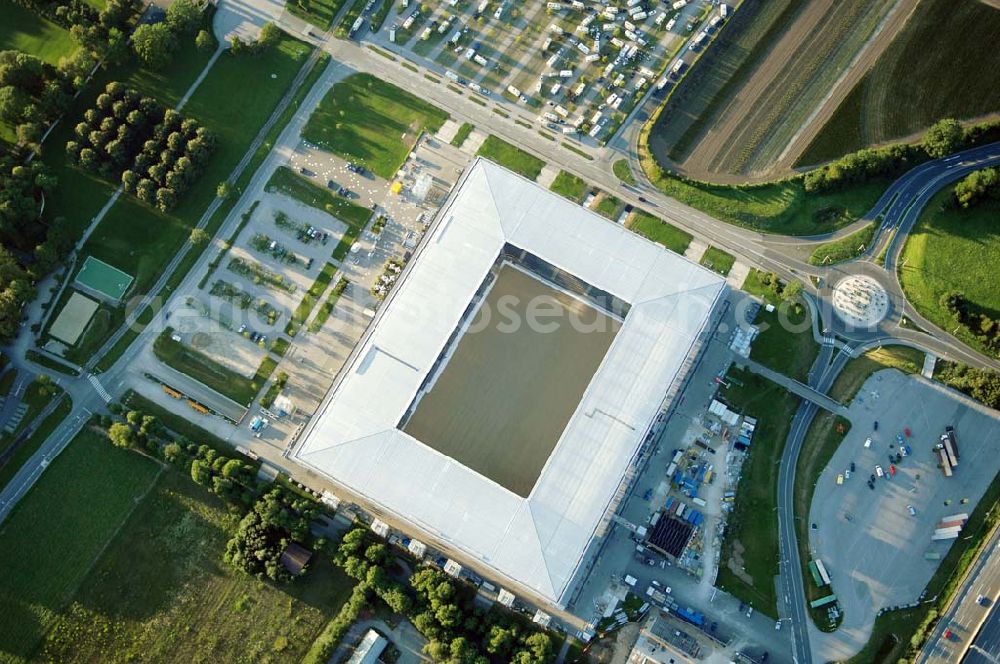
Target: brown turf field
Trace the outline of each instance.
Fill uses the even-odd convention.
[[[469,329],[459,340],[457,348],[430,391],[423,398],[403,429],[418,440],[522,496],[527,496],[619,329],[621,323],[516,268],[504,266]],[[528,313],[543,308],[555,314],[535,319],[552,329],[527,324]],[[584,325],[569,323],[572,315]]]

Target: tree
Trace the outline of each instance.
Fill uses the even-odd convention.
[[[272,22],[268,22],[262,27],[257,40],[257,46],[262,50],[266,50],[271,48],[277,44],[281,39],[282,31],[277,25]]]
[[[134,431],[128,424],[117,422],[111,425],[108,430],[108,437],[115,446],[123,448],[131,448],[136,442]]]
[[[927,130],[922,140],[922,146],[928,155],[933,158],[941,158],[959,150],[964,142],[964,131],[961,125],[956,119],[941,119]]]
[[[168,63],[171,55],[176,47],[176,39],[174,35],[166,24],[161,23],[157,24],[143,24],[136,29],[132,37],[133,48],[143,64],[151,69],[160,69]]]
[[[192,461],[190,473],[192,480],[199,485],[207,486],[210,481],[211,477],[210,465],[205,461],[201,459],[196,459]]]
[[[209,52],[215,48],[215,41],[211,35],[207,30],[202,29],[197,34],[195,38],[195,45],[198,50],[202,52]]]
[[[232,185],[227,181],[223,181],[218,184],[216,192],[217,197],[224,200],[230,198],[233,192]]]
[[[171,442],[163,448],[163,458],[170,463],[176,464],[178,462],[183,458],[183,450],[180,444],[176,442]]]
[[[177,34],[182,34],[191,32],[198,26],[201,21],[202,9],[192,0],[176,0],[166,9],[166,24]]]
[[[971,173],[956,184],[954,191],[955,201],[961,208],[969,208],[976,205],[987,197],[1000,197],[1000,171],[996,168],[986,168]]]
[[[21,121],[25,116],[25,109],[28,105],[30,101],[30,96],[20,88],[9,85],[0,88],[0,120],[11,125],[15,125]]]

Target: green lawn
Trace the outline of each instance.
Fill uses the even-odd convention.
[[[1000,67],[983,65],[979,44],[995,42],[1000,30],[1000,11],[984,2],[955,3],[950,0],[926,0],[918,5],[912,17],[867,73],[848,95],[799,160],[800,164],[813,164],[838,157],[861,148],[918,133],[943,117],[969,118],[995,112],[1000,106]]]
[[[628,224],[629,228],[653,241],[663,245],[676,253],[683,255],[693,238],[692,235],[644,211],[636,210],[633,214]]]
[[[834,399],[846,405],[850,403],[868,378],[877,371],[888,368],[895,368],[907,374],[916,374],[921,372],[925,356],[924,352],[907,346],[893,345],[875,349],[849,361],[834,381],[828,393]]]
[[[593,210],[599,214],[609,219],[613,220],[617,219],[624,205],[621,200],[607,193],[603,193],[599,196],[599,200],[595,206],[593,206]]]
[[[850,260],[857,257],[867,250],[874,236],[877,227],[877,223],[872,223],[860,230],[838,239],[819,245],[810,256],[809,263],[813,265],[827,265]]]
[[[71,55],[79,48],[66,29],[9,0],[0,0],[0,15],[3,19],[0,23],[0,50],[19,50],[35,56],[52,65],[58,64],[60,58]]]
[[[53,628],[41,650],[45,660],[67,662],[125,661],[165,662],[297,662],[348,595],[353,584],[325,556],[319,555],[305,576],[288,585],[274,586],[234,570],[221,561],[226,541],[239,518],[185,475],[174,471],[165,474],[124,525],[90,572]]]
[[[329,189],[318,185],[301,176],[286,166],[280,166],[273,174],[266,186],[267,191],[277,191],[287,195],[307,205],[327,212],[350,226],[362,228],[366,225],[372,213],[371,209],[357,205],[346,198],[337,195]]]
[[[628,163],[628,160],[623,158],[615,161],[612,166],[614,175],[620,180],[628,185],[635,186],[637,183],[635,178]]]
[[[531,180],[536,180],[545,165],[542,160],[499,138],[493,135],[489,135],[476,154],[491,160]]]
[[[6,486],[17,472],[34,453],[54,430],[66,419],[72,409],[72,402],[70,398],[64,395],[54,411],[40,423],[38,427],[17,449],[0,469],[0,487]]]
[[[942,294],[956,290],[964,293],[973,311],[985,313],[995,319],[1000,318],[1000,280],[996,269],[1000,261],[1000,237],[996,219],[1000,212],[1000,201],[985,202],[970,210],[955,209],[949,205],[950,187],[931,200],[908,237],[900,261],[900,278],[907,297],[920,313],[936,324],[952,332],[956,327],[953,317],[940,303]],[[974,348],[984,350],[983,344],[963,327],[955,335]]]
[[[862,217],[873,206],[890,182],[877,181],[822,195],[806,194],[800,178],[759,185],[740,187],[702,183],[683,179],[667,173],[656,164],[646,149],[642,151],[642,166],[653,184],[667,195],[728,223],[762,232],[777,233],[799,236],[829,233],[845,226]]]
[[[136,500],[153,484],[159,470],[157,464],[137,454],[115,448],[100,434],[85,429],[49,467],[35,486],[0,527],[0,563],[5,571],[0,584],[0,651],[18,662],[31,655],[82,583],[106,544],[136,505]]]
[[[735,257],[727,252],[711,245],[705,252],[700,260],[700,264],[724,276],[728,275],[735,262]]]
[[[293,0],[285,3],[285,8],[289,13],[310,23],[320,28],[324,31],[329,29],[333,20],[344,4],[346,0],[303,0],[299,2]]]
[[[337,266],[332,263],[326,263],[292,315],[285,329],[285,333],[292,337],[296,336],[301,327],[305,323],[319,299],[323,295],[337,270]]]
[[[314,318],[309,325],[309,331],[314,333],[319,331],[333,313],[337,303],[344,291],[348,287],[348,282],[346,278],[342,277],[331,291]]]
[[[761,271],[756,268],[751,268],[740,289],[758,297],[765,302],[777,306],[781,301],[780,293],[778,293],[773,285],[773,281],[769,284],[765,284],[762,279],[767,275],[773,280],[777,277],[771,273],[766,273]]]
[[[758,424],[747,459],[744,463],[733,512],[730,517],[722,547],[722,556],[716,585],[770,616],[777,617],[777,602],[774,577],[778,572],[779,552],[776,508],[778,467],[793,415],[799,404],[798,398],[766,379],[748,372],[731,369],[727,376],[732,384],[720,393],[733,409],[758,419]],[[743,568],[753,581],[751,585],[738,576],[727,566],[738,541],[743,547]]]
[[[588,189],[588,185],[580,178],[566,171],[560,170],[550,186],[550,190],[578,203],[582,200]]]
[[[303,138],[346,159],[361,163],[382,178],[392,178],[402,165],[421,131],[436,132],[448,118],[448,114],[419,98],[369,74],[355,74],[334,85],[321,102],[308,121],[302,133]]]
[[[450,143],[453,146],[459,148],[463,145],[474,129],[474,125],[465,121],[456,132]]]
[[[212,389],[240,404],[249,405],[275,368],[277,362],[267,354],[263,360],[256,373],[249,378],[221,364],[212,358],[171,338],[174,329],[167,327],[154,342],[154,353],[162,362],[200,382]]]
[[[781,302],[772,313],[761,307],[755,322],[762,330],[753,343],[750,358],[799,382],[807,383],[809,372],[821,347],[813,340],[810,311],[804,304],[795,305]]]

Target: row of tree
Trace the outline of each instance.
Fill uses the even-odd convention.
[[[0,121],[14,127],[19,145],[36,146],[46,126],[56,120],[68,107],[77,88],[75,83],[83,81],[69,66],[57,68],[32,55],[17,51],[0,51]]]
[[[978,369],[962,364],[939,363],[938,368],[935,372],[935,378],[994,409],[1000,409],[1000,373]]]
[[[995,139],[1000,131],[1000,122],[984,123],[966,129],[955,119],[942,119],[929,128],[920,143],[913,145],[902,143],[879,148],[862,149],[807,173],[803,180],[806,193],[824,193],[879,178],[896,178],[913,167],[930,159],[937,159],[967,148]]]
[[[83,120],[75,126],[75,139],[68,142],[66,148],[68,159],[82,168],[109,178],[119,178],[128,192],[164,211],[172,209],[178,200],[197,180],[215,147],[215,137],[194,119],[185,118],[172,109],[166,109],[153,98],[146,97],[118,82],[111,82],[96,100],[94,107],[85,112]]]
[[[165,21],[156,23],[145,23],[137,27],[131,39],[133,49],[140,61],[149,69],[160,69],[166,66],[183,38],[197,30],[202,21],[203,5],[195,0],[176,0],[167,8]],[[215,41],[207,30],[201,29],[195,38],[195,46],[205,52],[215,47]]]
[[[960,207],[966,209],[973,207],[988,199],[1000,199],[1000,168],[985,168],[971,173],[956,184],[953,191],[955,203]]]
[[[1000,353],[1000,323],[986,314],[976,310],[967,299],[964,293],[957,291],[951,291],[943,294],[940,300],[941,306],[953,316],[955,321],[973,335],[986,347],[994,353]]]

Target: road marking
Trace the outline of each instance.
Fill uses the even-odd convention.
[[[111,395],[107,392],[95,374],[92,373],[88,375],[88,379],[105,403],[109,403],[112,399]]]

